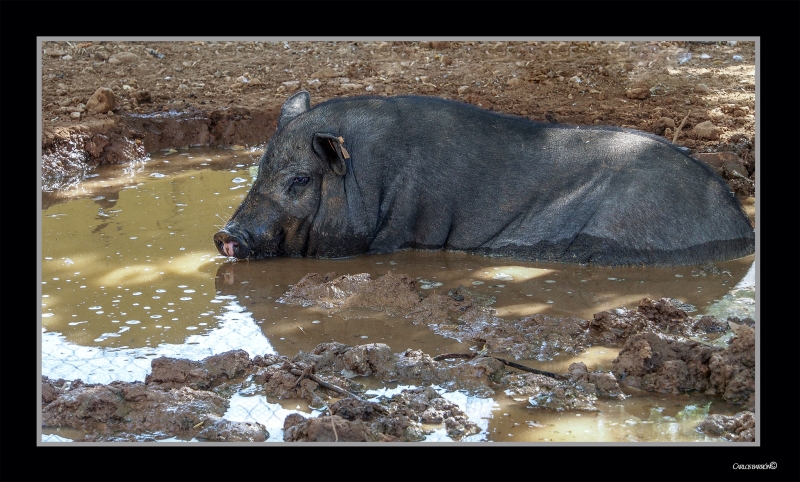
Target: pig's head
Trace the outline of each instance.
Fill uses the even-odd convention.
[[[344,229],[344,176],[347,170],[345,158],[350,157],[340,136],[316,127],[321,124],[312,113],[302,116],[311,108],[308,92],[301,91],[287,100],[282,109],[276,133],[269,143],[260,161],[257,177],[246,197],[228,222],[214,237],[215,245],[221,254],[242,259],[281,256],[342,256],[350,254],[346,249],[336,248],[338,234]]]

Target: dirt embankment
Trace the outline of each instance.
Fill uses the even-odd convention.
[[[624,126],[654,133],[692,149],[695,155],[715,167],[738,193],[753,195],[755,174],[755,44],[751,42],[567,42],[535,41],[523,42],[445,41],[427,42],[382,41],[368,42],[233,42],[219,41],[163,42],[154,41],[48,42],[42,44],[42,114],[43,183],[48,190],[68,185],[96,164],[126,162],[163,149],[193,146],[219,146],[252,145],[265,142],[274,130],[282,102],[297,89],[309,90],[314,104],[337,96],[366,94],[383,95],[414,94],[441,96],[540,121]]]

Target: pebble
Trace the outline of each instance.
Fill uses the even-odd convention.
[[[102,113],[106,113],[116,108],[117,104],[113,90],[106,87],[99,87],[93,94],[87,102],[86,107],[90,114]]]
[[[709,87],[707,85],[703,84],[697,84],[694,88],[695,92],[706,93],[710,93],[711,91]]]
[[[730,179],[739,178],[748,178],[748,173],[744,166],[741,162],[733,161],[727,161],[722,165],[722,170],[726,178]]]
[[[120,52],[113,55],[109,58],[109,63],[133,63],[138,61],[139,57],[131,52]]]
[[[60,57],[66,54],[67,54],[67,52],[62,50],[54,49],[46,49],[44,53],[52,57]]]
[[[742,61],[743,59],[744,58],[740,55],[735,55],[731,58],[735,61]]]
[[[675,127],[675,123],[673,119],[668,117],[661,117],[660,122],[664,124],[666,127],[673,128]]]
[[[361,89],[363,86],[362,84],[352,83],[344,83],[340,85],[340,89],[344,91],[349,91]]]
[[[693,130],[696,135],[701,138],[713,140],[719,139],[720,131],[711,121],[705,121],[696,125]]]
[[[340,77],[344,75],[344,72],[336,71],[331,68],[326,67],[312,74],[310,78],[325,78]]]
[[[650,95],[650,89],[643,87],[634,87],[626,91],[626,97],[633,99],[647,99]]]
[[[71,117],[75,119],[80,119],[81,115],[81,113],[77,111],[70,113],[70,117]]]

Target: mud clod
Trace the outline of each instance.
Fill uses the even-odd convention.
[[[726,440],[734,442],[755,442],[755,414],[751,411],[744,411],[731,416],[716,414],[709,415],[705,420],[698,425],[697,430],[708,435],[720,437]]]
[[[209,357],[201,361],[194,361],[164,357],[156,358],[151,362],[152,370],[145,380],[147,384],[153,383],[162,385],[165,389],[183,386],[188,386],[195,389],[207,389],[233,379],[242,375],[251,363],[248,353],[240,349],[222,354]]]
[[[197,438],[210,441],[227,442],[264,442],[270,435],[262,424],[257,423],[241,422],[233,422],[223,419],[217,419],[197,434]]]

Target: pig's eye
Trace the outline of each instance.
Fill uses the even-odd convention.
[[[292,183],[293,185],[302,186],[303,186],[309,183],[310,179],[310,177],[306,176],[298,176],[293,178]]]

